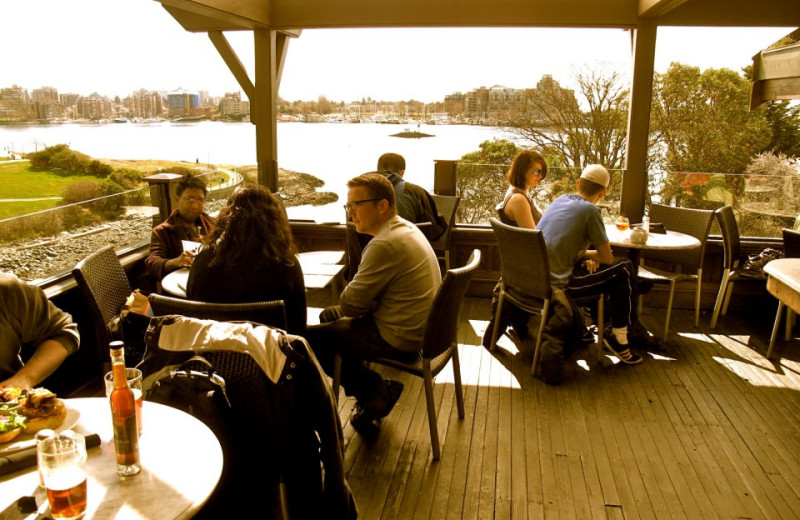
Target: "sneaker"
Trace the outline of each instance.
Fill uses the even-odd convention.
[[[366,407],[366,412],[371,416],[377,419],[385,417],[388,415],[397,402],[403,390],[404,386],[402,383],[388,379],[384,379],[381,383],[375,395],[370,400]]]
[[[628,335],[629,342],[638,348],[650,352],[666,352],[667,350],[666,345],[654,335],[652,334],[639,323],[629,326]]]
[[[637,354],[633,352],[629,349],[629,345],[621,345],[613,334],[609,336],[604,336],[603,344],[604,348],[614,355],[619,358],[621,362],[631,365],[642,363],[642,358]]]

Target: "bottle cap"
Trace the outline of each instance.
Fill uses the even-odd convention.
[[[116,341],[111,341],[109,344],[109,349],[111,350],[120,349],[124,349],[124,345],[123,341],[115,340]]]

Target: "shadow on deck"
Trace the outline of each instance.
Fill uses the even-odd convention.
[[[432,462],[422,380],[382,367],[378,370],[405,383],[405,392],[391,414],[383,421],[379,437],[369,444],[348,425],[355,401],[342,398],[340,408],[346,443],[345,464],[362,518],[705,518],[797,518],[800,503],[800,345],[781,343],[776,349],[776,362],[764,357],[772,321],[730,313],[711,334],[708,314],[701,316],[701,327],[693,327],[691,310],[673,311],[670,351],[662,355],[647,354],[642,365],[587,369],[580,361],[587,353],[579,352],[570,360],[565,383],[555,388],[529,376],[530,356],[519,352],[506,337],[506,351],[491,356],[479,343],[489,317],[488,300],[466,299],[462,312],[459,343],[465,394],[466,418],[457,420],[451,368],[443,370],[435,387],[442,452],[441,461]],[[664,311],[646,308],[641,320],[651,330],[660,331]]]

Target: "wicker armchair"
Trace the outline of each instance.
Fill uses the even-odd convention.
[[[502,331],[499,330],[503,305],[507,301],[528,313],[541,315],[540,325],[537,334],[531,371],[531,375],[535,375],[539,359],[543,331],[547,321],[551,298],[550,268],[544,239],[540,231],[509,226],[494,218],[489,219],[497,239],[501,263],[500,293],[494,320],[494,328],[490,343],[493,349]],[[577,304],[597,300],[598,312],[597,320],[598,334],[593,357],[597,360],[601,360],[603,331],[604,294],[575,300]],[[514,288],[510,293],[509,288]]]
[[[148,296],[154,315],[159,316],[176,314],[199,319],[207,319],[219,321],[248,321],[286,330],[286,321],[284,304],[283,300],[245,303],[209,303],[170,297],[153,293]]]
[[[669,251],[645,251],[642,257],[642,264],[639,268],[638,273],[639,279],[655,283],[669,284],[670,288],[664,327],[663,338],[667,339],[675,288],[676,284],[683,281],[692,281],[696,282],[695,299],[695,327],[699,326],[699,318],[703,260],[709,232],[715,215],[715,211],[684,208],[653,204],[649,213],[651,222],[662,223],[667,230],[676,231],[693,236],[700,241],[700,246],[691,250]],[[694,269],[691,273],[676,272],[648,267],[644,267],[644,260],[652,260],[671,264],[681,269],[685,268]],[[639,295],[639,308],[641,313],[643,295]]]
[[[456,399],[459,419],[464,419],[464,404],[457,342],[458,323],[461,306],[473,272],[479,265],[481,258],[480,250],[475,249],[472,254],[468,263],[464,267],[448,270],[436,295],[428,316],[420,356],[414,363],[400,361],[390,358],[374,358],[371,362],[388,366],[408,373],[423,378],[427,405],[433,460],[441,458],[433,390],[433,379],[448,363],[452,358]],[[333,393],[338,399],[341,374],[341,357],[337,355],[334,362]]]
[[[436,253],[439,260],[444,263],[445,270],[450,270],[450,236],[456,220],[456,213],[460,200],[460,196],[431,195],[435,203],[437,212],[444,217],[447,223],[447,229],[439,238],[431,243],[433,248]]]
[[[104,374],[109,368],[107,347],[110,341],[120,338],[111,331],[110,324],[114,318],[118,317],[123,305],[132,291],[131,287],[125,272],[112,246],[107,246],[88,256],[76,264],[72,271],[73,277],[83,293],[85,300],[93,321],[96,337],[98,359],[101,360]]]

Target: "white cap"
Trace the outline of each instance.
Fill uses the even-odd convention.
[[[590,164],[585,167],[580,176],[582,178],[586,179],[602,186],[608,188],[610,177],[608,170],[600,164]]]

